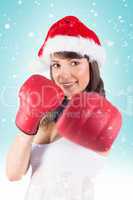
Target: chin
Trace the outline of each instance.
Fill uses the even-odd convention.
[[[65,96],[67,96],[68,100],[69,99],[73,98],[71,97],[77,94],[83,92],[79,90],[80,91],[76,91],[70,94],[69,92],[69,94],[64,92]]]

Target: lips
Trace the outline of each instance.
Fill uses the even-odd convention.
[[[67,83],[62,83],[62,85],[71,85],[75,83],[72,82],[65,82]]]
[[[71,87],[77,82],[65,82],[61,84],[63,85],[62,86],[65,88]]]

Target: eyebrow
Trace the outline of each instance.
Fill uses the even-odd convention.
[[[81,58],[64,58],[65,61],[65,59],[68,60],[79,60]],[[59,62],[61,60],[57,60],[53,59],[54,60],[51,59],[52,62]]]
[[[52,62],[58,62],[60,60],[53,60],[51,59]]]

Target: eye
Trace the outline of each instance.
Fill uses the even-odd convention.
[[[57,63],[55,63],[50,66],[53,68],[59,68],[61,66]]]
[[[72,66],[76,66],[80,64],[80,62],[78,61],[72,61],[71,64]]]

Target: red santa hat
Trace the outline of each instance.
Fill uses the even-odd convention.
[[[50,54],[56,52],[65,51],[69,51],[76,52],[84,56],[84,55],[88,55],[91,61],[92,60],[96,60],[100,67],[104,63],[105,59],[105,52],[103,47],[102,47],[99,39],[95,32],[93,31],[81,22],[77,17],[73,16],[65,16],[65,17],[56,22],[51,26],[43,43],[38,53],[39,62],[41,63],[40,68],[38,65],[34,65],[34,71],[42,71],[47,70],[49,68],[50,64]],[[46,70],[46,65],[48,67]]]

